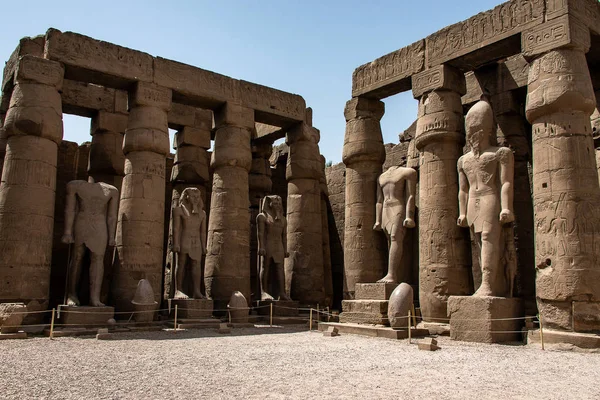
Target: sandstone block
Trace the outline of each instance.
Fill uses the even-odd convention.
[[[520,341],[523,319],[518,319],[522,314],[522,305],[520,299],[485,296],[450,296],[448,300],[448,315],[450,319],[450,330],[451,338],[456,340],[485,343],[494,343],[514,341]]]
[[[173,299],[171,302],[171,313],[174,317],[174,308],[176,304],[178,308],[178,318],[189,319],[202,319],[211,318],[213,311],[213,301],[208,299]]]
[[[171,101],[172,91],[169,89],[155,84],[144,82],[138,82],[134,90],[131,94],[131,103],[130,108],[133,106],[146,106],[159,108],[168,111],[171,106]]]
[[[14,73],[17,67],[20,58],[26,54],[30,54],[37,57],[43,58],[45,40],[43,36],[38,36],[36,37],[27,37],[20,39],[18,46],[13,52],[6,63],[4,69],[2,83],[2,92],[6,92],[10,85],[14,84]]]
[[[458,70],[446,65],[438,65],[412,76],[412,89],[414,98],[419,98],[425,93],[433,90],[442,89],[453,91],[463,95],[466,93],[466,85],[464,75]]]
[[[249,318],[249,310],[246,298],[241,292],[237,291],[232,293],[228,306],[229,311],[231,316],[231,321],[234,323],[247,323]]]
[[[18,332],[24,318],[27,308],[24,303],[0,303],[0,334],[16,333]]]
[[[373,313],[357,312],[341,312],[339,319],[340,323],[370,324],[377,325],[388,325],[388,320],[386,315]]]
[[[59,323],[68,327],[73,327],[78,328],[86,326],[104,326],[109,325],[109,320],[114,318],[114,307],[105,306],[103,307],[81,306],[62,306],[60,310],[60,318]]]
[[[227,334],[231,333],[231,329],[227,323],[221,323],[219,326],[218,333],[223,334]]]
[[[398,285],[394,283],[357,283],[355,286],[355,298],[358,300],[385,300],[387,301],[390,297],[393,291]]]
[[[92,118],[91,131],[92,134],[105,132],[109,132],[124,133],[127,127],[128,123],[128,116],[124,114],[118,113],[112,113],[100,110],[96,116]]]
[[[588,28],[577,20],[568,15],[564,15],[555,19],[548,21],[522,33],[522,43],[523,55],[526,57],[532,57],[563,46],[577,47],[587,52],[590,46],[590,34]]]
[[[388,300],[342,300],[342,312],[353,312],[370,313],[374,313],[384,315],[387,313],[388,307]]]
[[[323,332],[323,336],[328,337],[332,337],[339,336],[339,330],[338,328],[333,326],[329,326],[326,331]]]
[[[280,124],[279,118],[275,118],[275,116],[294,121],[303,121],[305,118],[305,113],[306,105],[304,99],[298,95],[285,92],[272,88],[240,80],[239,84],[240,96],[242,104],[255,110],[261,118],[262,122]],[[267,115],[259,115],[263,113]]]
[[[28,82],[26,81],[33,82],[55,87],[57,90],[61,90],[63,82],[64,72],[64,68],[60,63],[41,58],[31,55],[25,55],[19,60],[15,74],[15,79],[17,83]]]
[[[179,148],[185,146],[193,146],[200,147],[204,149],[209,149],[211,146],[211,133],[209,129],[197,128],[186,126],[175,134],[174,143],[174,148]]]
[[[573,329],[577,332],[600,332],[600,302],[591,302],[575,301],[573,304]]]
[[[255,122],[254,110],[232,102],[228,102],[223,105],[219,111],[214,113],[215,123],[215,127],[229,126],[233,126],[250,129],[254,128]]]
[[[418,346],[419,350],[431,351],[435,351],[440,349],[441,348],[437,346],[437,340],[432,338],[428,338],[422,340],[418,342]]]

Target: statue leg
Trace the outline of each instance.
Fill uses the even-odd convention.
[[[175,270],[175,282],[174,299],[188,299],[189,297],[183,291],[183,280],[185,273],[185,267],[187,263],[188,258],[188,253],[181,252],[177,254],[177,260]]]
[[[284,264],[282,263],[278,263],[274,265],[277,273],[278,284],[279,290],[279,295],[280,299],[288,301],[289,301],[293,300],[287,294],[285,288],[285,281]]]
[[[403,241],[405,233],[405,228],[399,224],[393,224],[391,233],[388,237],[389,248],[388,271],[386,276],[378,281],[381,283],[398,283],[398,273],[403,251]]]
[[[193,299],[204,299],[205,297],[201,292],[202,275],[202,271],[201,260],[195,260],[190,258],[191,262],[192,271],[193,287]]]
[[[260,272],[261,292],[261,300],[264,301],[269,300],[273,300],[273,297],[267,292],[270,272],[270,268],[272,260],[269,255],[262,256],[262,263]]]
[[[100,301],[100,295],[103,281],[104,271],[104,253],[100,254],[95,253],[91,253],[90,256],[91,260],[90,265],[90,271],[89,275],[90,285],[90,305],[92,306],[101,307],[105,305]]]
[[[497,277],[500,253],[499,245],[500,241],[501,228],[499,224],[490,224],[486,223],[483,231],[477,234],[481,249],[480,260],[482,275],[482,283],[474,295],[481,296],[490,296],[501,295],[502,287],[502,283],[498,281]]]
[[[85,245],[82,244],[78,246],[74,246],[74,251],[73,251],[68,274],[67,299],[67,305],[72,306],[79,306],[80,304],[77,294],[77,290],[79,283],[81,275],[81,265],[86,248]]]

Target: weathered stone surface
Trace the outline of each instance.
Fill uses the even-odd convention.
[[[213,116],[211,110],[194,107],[179,103],[173,102],[168,114],[169,127],[176,129],[183,129],[187,127],[211,131],[213,125]]]
[[[440,348],[437,344],[437,340],[433,338],[429,338],[421,340],[418,343],[418,348],[419,350],[430,351],[435,351],[440,349]]]
[[[175,299],[171,301],[171,312],[173,315],[175,304],[178,308],[178,318],[189,319],[198,319],[211,318],[213,311],[213,301],[208,299]]]
[[[339,330],[337,327],[331,326],[329,327],[328,327],[326,331],[323,332],[323,335],[327,337],[332,337],[339,336]]]
[[[17,47],[6,62],[3,73],[2,88],[2,92],[9,92],[10,86],[14,85],[14,73],[17,67],[20,57],[29,54],[37,57],[41,57],[43,56],[45,40],[43,36],[38,36],[34,37],[26,37],[21,39]]]
[[[363,324],[384,325],[388,325],[388,317],[384,314],[375,313],[369,312],[344,312],[340,314],[339,319],[340,323]]]
[[[492,343],[519,341],[521,337],[521,328],[524,320],[518,318],[522,315],[522,305],[520,299],[484,296],[450,296],[448,300],[448,316],[450,320],[450,333],[452,339],[471,342]]]
[[[357,283],[355,286],[355,298],[362,300],[388,300],[394,290],[398,285],[398,283]]]
[[[412,323],[408,319],[408,312],[413,310],[413,299],[414,293],[412,287],[408,284],[403,282],[394,289],[389,299],[387,312],[389,323],[392,328],[408,328]]]
[[[343,300],[342,303],[342,312],[376,313],[377,314],[386,315],[388,308],[388,300]]]
[[[3,334],[16,333],[18,332],[27,311],[27,308],[24,303],[0,303],[0,333]]]
[[[591,0],[545,0],[546,9],[545,12],[547,22],[567,14],[576,18],[597,34],[600,33],[600,26],[598,22],[600,19],[600,7],[597,1]]]
[[[590,46],[590,34],[588,28],[576,19],[568,15],[563,15],[522,33],[522,43],[523,55],[527,57],[531,57],[563,46],[576,47],[586,52]]]
[[[227,307],[229,311],[232,323],[247,323],[249,319],[249,310],[247,301],[243,294],[238,291],[234,291],[231,296]]]
[[[425,66],[425,41],[421,40],[408,46],[386,55],[359,67],[353,72],[352,83],[352,96],[357,97],[363,95],[371,98],[375,97],[380,99],[400,92],[406,90],[407,82],[402,82],[414,74],[423,70]]]
[[[149,281],[145,279],[141,279],[139,282],[132,302],[135,313],[133,319],[139,324],[149,323],[154,320],[156,312],[157,312],[159,305],[155,298],[152,286]]]
[[[127,92],[125,91],[109,88],[94,84],[65,79],[63,83],[62,94],[63,112],[88,117],[92,117],[99,111],[105,111],[109,113],[127,113]]]
[[[577,332],[600,332],[600,302],[595,302],[573,301],[573,329]]]
[[[105,306],[99,307],[77,306],[69,306],[65,307],[61,307],[59,323],[68,328],[75,328],[99,326],[105,326],[110,325],[108,321],[114,318],[114,307]]]
[[[412,91],[415,98],[420,98],[423,94],[433,90],[442,89],[456,92],[462,95],[466,93],[466,89],[464,76],[460,71],[446,65],[438,65],[412,76]]]

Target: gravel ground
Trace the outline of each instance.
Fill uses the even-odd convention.
[[[193,330],[182,332],[155,332],[118,334],[117,339],[102,341],[90,338],[58,338],[54,341],[44,338],[0,341],[0,399],[46,398],[51,399],[280,399],[298,398],[435,399],[600,399],[600,354],[546,351],[531,347],[470,344],[450,341],[447,337],[438,340],[441,350],[434,352],[420,351],[408,342],[348,335],[331,338],[299,327],[234,329],[232,335],[220,335],[214,330]]]

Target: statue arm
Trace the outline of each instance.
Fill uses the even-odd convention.
[[[458,167],[459,192],[458,194],[459,212],[459,216],[457,224],[462,227],[467,227],[466,215],[467,211],[469,191],[469,187],[468,180],[462,166],[463,162],[462,157],[458,161],[457,167]]]
[[[416,185],[417,181],[417,173],[415,170],[411,170],[407,177],[406,182],[407,197],[406,210],[406,216],[404,226],[408,228],[411,228],[415,226],[414,220],[415,206]]]
[[[375,224],[373,228],[375,230],[381,230],[382,215],[383,203],[383,193],[378,177],[377,182],[377,192],[376,213]]]
[[[119,195],[118,191],[116,188],[113,190],[111,190],[111,195],[108,206],[107,224],[108,232],[108,242],[109,246],[115,246],[115,238],[117,222],[118,215]]]
[[[74,242],[73,233],[73,226],[75,218],[76,210],[76,183],[72,182],[69,182],[66,187],[65,210],[65,216],[64,233],[62,238],[62,242],[69,244]]]
[[[172,233],[173,237],[173,252],[178,253],[180,252],[180,247],[181,225],[181,221],[179,209],[175,206],[172,211],[173,225],[173,229]]]
[[[201,239],[202,247],[203,254],[207,254],[207,246],[206,242],[207,236],[207,229],[206,212],[202,210],[202,219],[200,235]]]
[[[503,223],[509,223],[514,221],[513,205],[514,195],[514,157],[511,150],[508,148],[501,148],[498,150],[499,160],[499,164],[500,172],[499,170],[501,189],[501,208],[500,221]]]
[[[262,213],[258,213],[257,218],[256,217],[257,229],[258,254],[260,256],[266,255],[264,246],[266,240],[265,235],[265,217]]]

